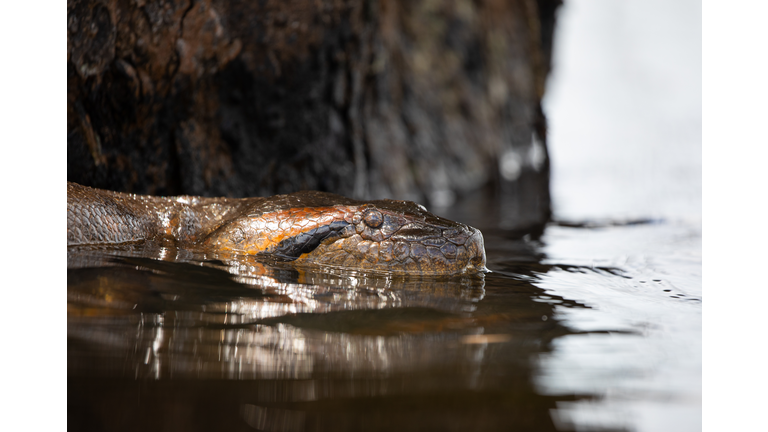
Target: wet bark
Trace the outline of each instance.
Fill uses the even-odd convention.
[[[546,123],[540,107],[548,69],[556,0],[464,1],[368,1],[106,0],[69,0],[67,43],[68,102],[68,180],[95,187],[137,193],[244,197],[316,189],[364,199],[389,197],[416,200],[438,209],[459,198],[491,192],[501,204],[498,217],[514,227],[539,227],[550,217],[549,164],[546,148]]]

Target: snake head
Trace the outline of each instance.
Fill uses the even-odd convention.
[[[349,224],[336,235],[330,236],[310,252],[299,256],[296,262],[397,273],[432,274],[449,274],[484,271],[486,261],[483,236],[477,229],[433,215],[416,203],[404,201],[382,200],[367,203],[353,210],[352,216],[344,221]]]
[[[361,202],[326,193],[314,192],[302,192],[283,196],[277,200],[283,203],[254,211],[218,229],[206,241],[207,246],[220,250],[251,254],[269,254],[292,260],[299,265],[318,265],[401,274],[430,274],[435,275],[480,272],[485,271],[486,260],[483,237],[480,231],[467,225],[445,219],[428,212],[423,206],[409,201],[384,200]]]

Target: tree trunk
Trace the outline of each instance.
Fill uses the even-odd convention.
[[[549,178],[545,120],[540,105],[545,86],[557,0],[457,1],[226,0],[158,1],[130,0],[69,0],[68,5],[68,181],[119,191],[168,195],[261,196],[307,189],[330,191],[357,198],[391,198],[415,200],[436,208],[448,206],[457,198],[492,192],[499,203],[499,218],[515,228],[539,229],[550,217]]]

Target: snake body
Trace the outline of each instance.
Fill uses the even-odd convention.
[[[439,217],[414,202],[390,200],[360,201],[325,192],[307,191],[269,197],[235,199],[188,196],[162,197],[121,193],[91,188],[67,182],[67,246],[86,245],[112,245],[146,241],[169,242],[181,247],[199,251],[248,255],[269,254],[291,260],[298,264],[321,265],[398,273],[423,274],[450,274],[485,271],[485,252],[482,234],[475,228]]]

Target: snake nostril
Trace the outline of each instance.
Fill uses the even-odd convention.
[[[383,221],[383,216],[380,211],[374,208],[371,208],[366,210],[364,214],[363,219],[366,225],[372,228],[377,228],[382,225]]]

